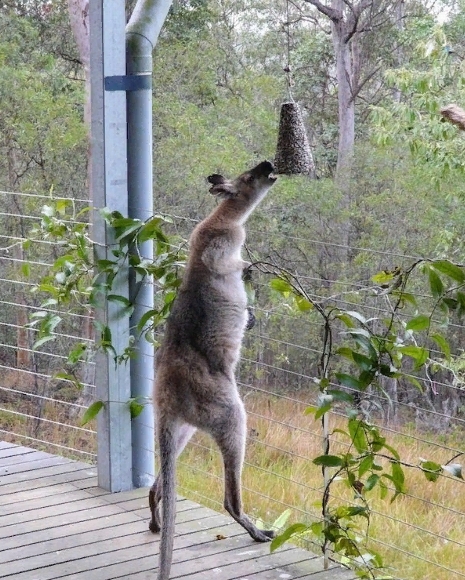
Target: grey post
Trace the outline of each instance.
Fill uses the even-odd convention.
[[[127,146],[126,123],[126,95],[124,91],[109,92],[104,90],[104,77],[125,75],[125,0],[100,0],[90,2],[91,81],[91,134],[92,168],[91,188],[94,207],[99,208],[107,207],[127,216]],[[112,356],[101,355],[96,365],[97,399],[103,401],[105,406],[98,416],[98,481],[100,486],[113,492],[132,489],[131,424],[128,402],[130,395],[130,373],[127,365],[116,366]],[[97,320],[111,329],[113,345],[119,353],[127,346],[129,338],[129,323],[126,317],[118,318],[117,313],[119,307],[116,303],[109,302],[95,312]],[[111,257],[112,238],[97,210],[94,215],[93,236],[96,243],[96,252],[99,258]],[[127,270],[120,275],[113,293],[129,297]]]
[[[136,89],[127,92],[128,148],[128,166],[129,216],[146,221],[153,213],[152,129],[152,57],[153,49],[168,12],[172,0],[138,0],[126,30],[127,73]],[[131,396],[143,403],[151,401],[153,385],[154,367],[154,347],[139,334],[135,328],[142,315],[154,307],[153,288],[150,279],[138,284],[132,281],[131,287],[131,297],[135,307],[131,320],[131,327],[135,339],[136,357],[131,360]],[[151,404],[146,404],[141,414],[132,421],[133,470],[133,485],[139,487],[151,485],[155,476],[154,453],[154,418]],[[153,260],[153,242],[145,242],[139,249],[142,257]]]

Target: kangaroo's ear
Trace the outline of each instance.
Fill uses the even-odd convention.
[[[236,196],[237,194],[236,188],[234,187],[233,183],[227,181],[223,181],[225,182],[214,185],[209,190],[210,193],[214,195],[223,199],[231,198]]]
[[[222,184],[226,182],[226,179],[221,175],[217,174],[213,174],[213,175],[208,176],[207,179],[208,182],[214,185],[217,185]]]

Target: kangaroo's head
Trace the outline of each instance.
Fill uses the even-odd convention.
[[[212,185],[209,191],[214,195],[222,199],[237,200],[237,204],[245,204],[249,203],[254,205],[260,201],[277,179],[273,174],[274,168],[272,164],[268,161],[263,161],[253,168],[243,173],[233,180],[228,180],[221,175],[217,174],[210,175],[207,179]]]

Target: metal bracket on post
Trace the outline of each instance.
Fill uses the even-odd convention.
[[[119,75],[105,77],[105,91],[125,91],[127,92],[132,91],[147,90],[152,88],[152,74],[141,74],[139,75],[125,75],[117,76]]]

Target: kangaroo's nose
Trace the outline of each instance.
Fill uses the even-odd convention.
[[[272,163],[266,160],[260,163],[249,172],[256,176],[264,176],[268,177],[274,170],[274,167]]]

